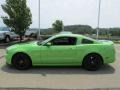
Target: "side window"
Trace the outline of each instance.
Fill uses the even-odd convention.
[[[82,42],[80,43],[85,44],[92,44],[95,43],[91,40],[86,39],[82,39]]]
[[[59,37],[61,38],[57,38],[51,41],[52,45],[75,45],[77,40],[76,38],[72,37]]]

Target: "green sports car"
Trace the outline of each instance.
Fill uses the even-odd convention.
[[[32,66],[83,66],[86,70],[90,70],[93,71],[97,70],[104,64],[113,63],[115,60],[115,52],[114,45],[112,41],[102,40],[97,40],[86,37],[81,35],[73,34],[58,34],[42,42],[39,41],[35,42],[26,43],[22,44],[18,44],[11,46],[6,49],[6,60],[7,64],[14,66],[16,69],[23,70],[28,69]]]

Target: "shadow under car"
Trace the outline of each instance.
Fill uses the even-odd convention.
[[[48,67],[43,66],[45,67],[42,66],[38,67],[32,67],[31,69],[27,70],[17,70],[13,67],[11,66],[5,65],[1,67],[1,70],[4,72],[10,73],[15,74],[13,73],[18,74],[41,74],[45,76],[45,75],[50,74],[63,74],[67,75],[82,74],[87,74],[91,75],[102,74],[113,74],[115,71],[114,67],[113,67],[110,65],[103,65],[100,70],[96,71],[89,71],[85,70],[81,67],[76,66],[72,67],[74,66],[70,67],[72,66],[66,67],[62,67],[58,66],[60,67],[54,67],[56,66],[53,67],[49,66],[51,67],[46,66]]]

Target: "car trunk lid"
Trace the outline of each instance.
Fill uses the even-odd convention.
[[[112,41],[108,40],[99,40],[100,43],[105,44],[109,44],[113,45],[114,43]]]

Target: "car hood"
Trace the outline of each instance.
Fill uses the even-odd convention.
[[[37,41],[31,41],[33,42],[22,43],[13,45],[8,47],[7,50],[15,49],[22,48],[22,49],[26,47],[31,47],[29,46],[37,45]]]
[[[0,35],[1,34],[8,32],[9,31],[0,31]]]

